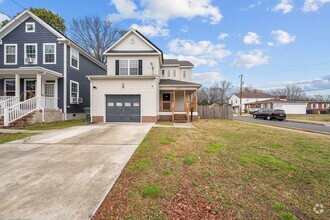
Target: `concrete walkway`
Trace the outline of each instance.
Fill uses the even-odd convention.
[[[102,125],[79,126],[61,130],[51,131],[22,140],[0,145],[0,174],[1,178],[0,185],[0,219],[88,219],[92,217],[118,177],[135,150],[154,124],[106,124]]]

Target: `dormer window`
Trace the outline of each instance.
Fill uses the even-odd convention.
[[[25,23],[25,32],[35,32],[35,23],[33,22],[29,22]]]

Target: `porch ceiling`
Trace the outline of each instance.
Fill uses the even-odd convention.
[[[62,78],[63,76],[61,73],[51,70],[41,67],[21,67],[17,68],[14,68],[0,69],[0,78],[14,77],[16,73],[17,74],[21,76],[25,76],[27,77],[34,76],[34,78],[36,74],[40,73],[46,76],[57,79],[58,78]]]

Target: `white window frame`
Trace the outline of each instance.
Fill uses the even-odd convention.
[[[329,108],[329,103],[323,103],[322,106],[323,109],[325,109]]]
[[[25,25],[25,32],[30,33],[35,32],[35,22],[26,22]],[[33,30],[28,30],[28,25],[32,25],[33,26]]]
[[[318,103],[316,103],[312,103],[311,106],[312,109],[318,109]],[[315,108],[314,105],[314,104],[315,104]]]
[[[72,94],[72,85],[73,83],[77,85],[77,98],[81,97],[78,95],[80,95],[79,92],[79,82],[78,82],[71,80],[70,81],[70,104],[75,104],[73,103],[72,102],[72,97],[73,99]]]
[[[56,58],[57,54],[56,47],[57,47],[56,43],[43,43],[43,64],[56,64]],[[54,62],[46,62],[46,55],[45,51],[46,53],[45,48],[47,46],[54,46]]]
[[[16,85],[15,79],[4,79],[4,93],[7,97],[8,96],[7,93],[6,85],[7,81],[13,81],[14,83],[15,90],[10,92],[14,92],[15,94],[14,96],[16,96]]]
[[[17,44],[4,44],[4,65],[17,65],[17,59],[18,51],[17,53],[18,48]],[[6,47],[8,46],[15,46],[15,63],[7,63],[7,58]]]
[[[183,78],[186,78],[186,71],[183,71]]]
[[[28,43],[24,44],[24,63],[25,65],[34,64],[38,64],[38,44],[36,43]],[[26,54],[27,50],[26,52],[26,46],[35,46],[35,59],[34,63],[27,63],[25,59],[27,58]]]
[[[71,47],[70,48],[70,66],[75,69],[79,70],[80,60],[79,62],[79,57],[80,55],[78,51]],[[77,55],[77,67],[73,66],[72,63],[72,57],[73,51],[77,53],[78,57]]]
[[[165,70],[162,70],[162,77],[165,77]]]
[[[176,77],[176,70],[173,70],[173,77]]]
[[[139,76],[140,72],[139,74],[139,60],[137,59],[127,60],[129,59],[121,59],[123,60],[119,60],[119,73],[117,74],[125,76],[131,76],[131,71],[130,72],[131,67],[130,64],[131,66],[131,61],[137,61],[137,74],[132,75],[133,76]],[[127,65],[128,71],[127,75],[121,74],[121,70],[120,63],[122,61],[127,61]]]

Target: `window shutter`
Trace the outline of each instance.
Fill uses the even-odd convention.
[[[116,65],[115,70],[115,75],[119,75],[119,60],[117,60],[116,59],[115,64],[116,62],[115,67]]]
[[[139,75],[143,75],[142,72],[142,60],[139,60]]]

